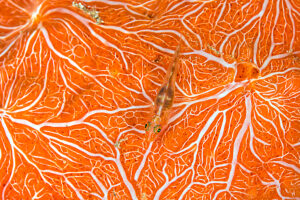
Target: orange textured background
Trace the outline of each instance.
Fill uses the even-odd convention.
[[[235,199],[300,199],[300,47],[300,3],[296,0],[258,0],[244,1],[222,0],[138,0],[134,1],[96,0],[75,1],[63,0],[0,0],[0,199],[6,200],[35,199],[55,200],[66,199],[152,200]],[[153,103],[181,37],[182,41],[175,92],[175,101],[168,124],[159,139],[148,143],[144,125],[151,117]]]

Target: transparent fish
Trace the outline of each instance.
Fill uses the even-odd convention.
[[[173,60],[166,74],[165,79],[156,97],[153,108],[152,114],[153,118],[145,124],[145,129],[148,135],[148,141],[152,141],[154,140],[162,133],[166,126],[168,122],[170,112],[174,102],[175,87],[175,83],[178,70],[179,54],[181,46],[181,44],[180,43],[177,47],[174,55]]]

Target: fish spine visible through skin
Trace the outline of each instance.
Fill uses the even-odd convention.
[[[181,47],[181,46],[180,42],[176,49],[171,65],[170,65],[166,74],[165,79],[157,95],[154,103],[153,112],[153,117],[151,121],[146,124],[145,128],[149,135],[148,139],[151,141],[154,140],[160,131],[167,123],[167,121],[169,117],[169,113],[173,105],[174,101],[175,87],[175,83],[177,75],[178,70],[179,54]]]
[[[160,117],[163,118],[166,111],[168,111],[173,106],[174,98],[175,84],[178,68],[179,53],[180,49],[180,45],[178,45],[174,55],[173,61],[168,70],[163,84],[157,95],[156,99],[155,100],[154,111],[155,115]]]

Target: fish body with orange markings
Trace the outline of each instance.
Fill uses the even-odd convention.
[[[175,87],[175,83],[177,75],[178,70],[179,54],[181,46],[180,44],[179,44],[176,49],[173,59],[173,60],[166,74],[165,80],[164,81],[156,97],[153,108],[152,115],[152,119],[145,124],[145,128],[147,135],[147,140],[150,141],[154,141],[163,131],[166,128],[168,121],[171,109],[173,105],[174,101]]]

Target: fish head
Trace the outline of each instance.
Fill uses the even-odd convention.
[[[161,123],[161,119],[159,117],[155,116],[152,120],[147,122],[145,125],[145,131],[146,131],[148,135],[148,139],[149,141],[153,141],[161,131],[162,129]]]

